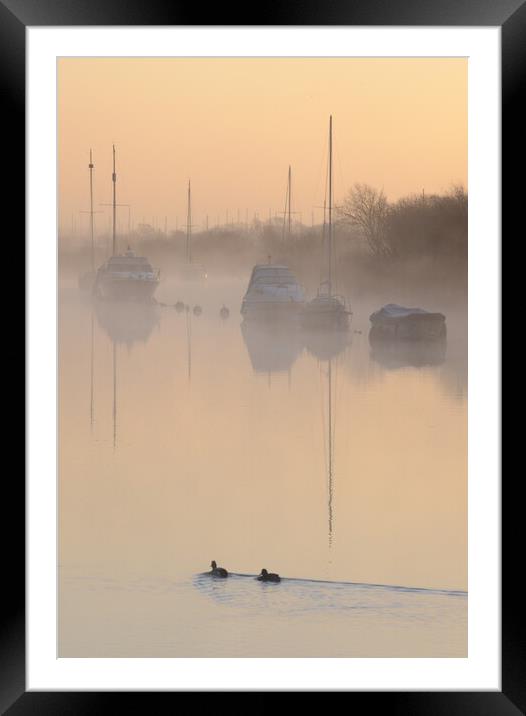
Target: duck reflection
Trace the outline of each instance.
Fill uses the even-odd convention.
[[[160,316],[158,306],[154,303],[140,303],[95,301],[95,309],[98,323],[111,340],[120,344],[125,344],[129,347],[138,342],[146,343],[149,339],[155,326],[159,324]]]

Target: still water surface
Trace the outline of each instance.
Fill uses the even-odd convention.
[[[153,306],[131,320],[119,308],[95,307],[79,293],[74,281],[62,280],[59,296],[59,656],[241,657],[274,656],[467,656],[467,366],[466,313],[456,302],[430,304],[417,295],[369,296],[353,302],[353,323],[346,343],[282,330],[269,334],[242,326],[239,311],[246,280],[213,278],[199,285],[164,281],[156,298],[172,307]],[[371,311],[392,300],[447,313],[448,339],[445,351],[372,351],[367,336]],[[286,577],[280,585],[262,584],[244,575],[222,581],[200,576],[212,559],[236,574],[257,574],[263,566]],[[178,299],[203,308],[201,316],[172,308]],[[331,388],[332,450],[329,438],[329,384]],[[231,309],[225,321],[218,314],[223,303]]]

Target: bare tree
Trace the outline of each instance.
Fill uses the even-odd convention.
[[[386,228],[389,206],[387,199],[383,191],[379,191],[366,184],[356,183],[345,198],[339,212],[342,222],[346,222],[360,229],[373,255],[380,256],[390,255],[391,251],[386,241]]]

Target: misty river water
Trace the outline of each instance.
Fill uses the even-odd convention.
[[[348,340],[324,340],[292,330],[268,332],[241,325],[240,305],[249,278],[212,277],[193,284],[164,279],[156,299],[170,306],[127,307],[93,303],[77,289],[76,277],[62,277],[59,294],[59,657],[284,657],[467,656],[467,307],[452,300],[429,305],[418,295],[372,295],[352,301],[353,318]],[[372,349],[368,342],[369,314],[383,304],[396,301],[446,313],[448,336],[444,349]],[[203,575],[212,559],[235,574],[225,581]],[[281,584],[263,584],[251,578],[264,567],[283,576]],[[332,445],[329,441],[329,372],[332,395]],[[178,312],[173,305],[179,299],[191,308]],[[227,319],[219,317],[223,304],[231,311]]]

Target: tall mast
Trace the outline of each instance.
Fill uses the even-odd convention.
[[[322,250],[323,260],[320,266],[320,283],[322,283],[325,277],[324,273],[323,262],[327,253],[326,234],[326,230],[327,222],[326,217],[327,189],[327,185],[325,188],[325,193],[323,205],[323,213],[322,236]]]
[[[332,293],[332,115],[330,116],[329,135],[329,196],[328,219],[329,256],[328,279],[328,285],[329,297]]]
[[[116,254],[116,182],[117,178],[115,164],[115,145],[113,145],[113,171],[112,175],[113,191],[113,220],[112,243],[112,255],[115,256]]]
[[[289,164],[288,175],[288,234],[289,240],[291,235],[291,167]]]
[[[94,165],[92,159],[92,151],[90,147],[90,160],[89,164],[90,180],[90,224],[91,246],[91,269],[93,273],[95,270],[94,247],[94,225],[93,202],[93,185],[92,176]]]
[[[288,171],[288,175],[286,196],[283,217],[282,237],[284,240],[285,236],[287,227],[288,224],[288,238],[290,238],[291,232],[291,204],[290,200],[291,196],[291,167],[289,164]]]
[[[187,225],[186,252],[186,256],[188,263],[191,263],[191,208],[191,184],[189,179],[188,186],[188,195],[187,218]]]

